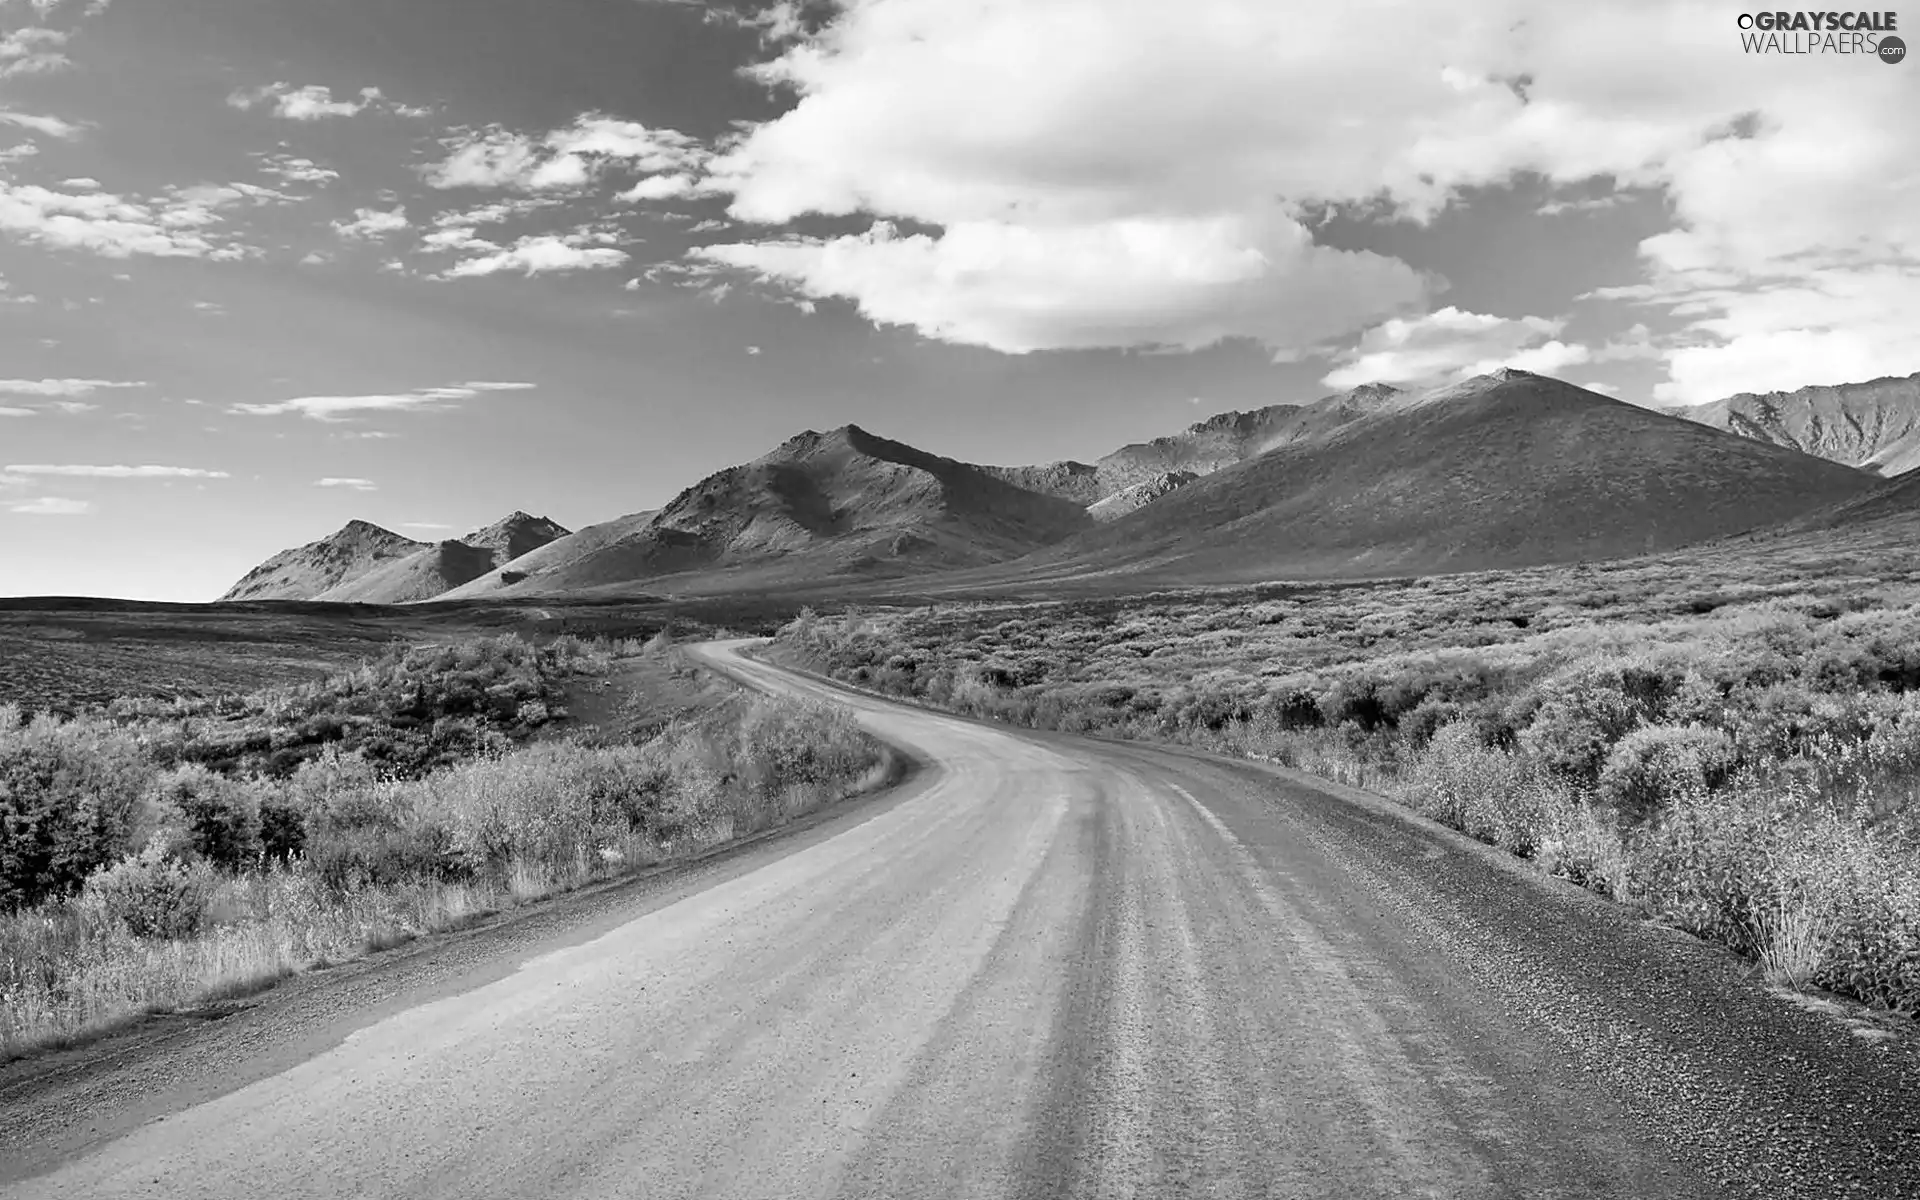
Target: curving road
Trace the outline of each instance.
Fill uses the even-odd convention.
[[[874,730],[929,765],[900,795],[619,920],[450,994],[370,1018],[347,1036],[220,1093],[217,1088],[3,1190],[24,1197],[720,1197],[1645,1197],[1919,1195],[1920,1074],[1911,1041],[1773,998],[1739,965],[1367,798],[1257,767],[1171,751],[1006,730],[849,694],[742,656],[734,642],[696,649],[713,666],[767,691],[841,698]]]

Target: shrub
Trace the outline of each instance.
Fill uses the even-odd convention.
[[[183,848],[221,868],[236,872],[255,862],[262,852],[261,819],[258,799],[247,784],[220,776],[198,764],[187,764],[161,775],[154,784],[153,801],[160,810],[162,826],[176,832]]]
[[[212,889],[212,871],[206,864],[190,866],[168,856],[162,846],[154,845],[88,877],[82,897],[136,937],[171,940],[193,937],[201,928]]]
[[[1676,726],[1656,725],[1639,728],[1627,734],[1610,752],[1599,776],[1599,794],[1625,825],[1637,825],[1675,802],[1703,795],[1723,785],[1735,764],[1734,745],[1726,732],[1697,725]]]
[[[134,733],[98,719],[62,720],[45,714],[22,724],[17,709],[0,706],[0,909],[19,908],[76,891],[91,872],[130,850],[129,837],[155,769]]]

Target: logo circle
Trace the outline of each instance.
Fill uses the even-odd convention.
[[[1877,54],[1881,61],[1891,64],[1903,61],[1906,53],[1906,47],[1904,42],[1899,36],[1890,36],[1879,39]]]

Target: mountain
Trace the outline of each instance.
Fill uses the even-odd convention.
[[[515,557],[524,556],[568,534],[568,530],[549,519],[517,511],[458,540],[445,540],[436,544],[417,542],[363,521],[354,520],[328,538],[274,556],[245,576],[222,599],[293,599],[384,604],[410,603],[431,599],[478,578]]]
[[[546,517],[537,517],[518,510],[492,524],[474,531],[458,539],[464,545],[489,552],[493,560],[492,565],[503,565],[569,534],[569,530]]]
[[[494,592],[530,576],[548,576],[564,572],[574,563],[640,532],[649,525],[659,510],[646,510],[580,529],[497,565],[497,569],[447,593],[444,599],[462,599]]]
[[[1757,440],[1786,447],[1891,477],[1920,467],[1920,373],[1905,377],[1885,377],[1862,383],[1806,387],[1792,392],[1742,393],[1698,407],[1669,408],[1662,411]]]
[[[1165,494],[1169,477],[1199,477],[1252,458],[1277,447],[1321,436],[1373,412],[1401,393],[1387,384],[1370,384],[1301,405],[1280,404],[1248,411],[1229,411],[1192,425],[1181,433],[1125,446],[1090,464],[1069,460],[1035,466],[983,468],[1016,486],[1090,506],[1141,486],[1155,496]],[[1139,506],[1131,501],[1117,500],[1102,511],[1101,520]]]
[[[385,604],[406,604],[433,599],[492,570],[496,561],[494,552],[456,540],[446,540],[385,564],[312,597],[319,601]]]
[[[1116,520],[1133,512],[1153,501],[1200,477],[1191,472],[1177,471],[1161,474],[1119,490],[1086,507],[1088,515],[1101,522]]]
[[[1362,576],[1484,569],[1617,557],[1654,552],[1780,522],[1873,492],[1875,479],[1852,468],[1614,400],[1547,377],[1506,369],[1433,392],[1376,397],[1365,412],[1332,429],[1212,472],[1121,518],[987,574],[1027,579],[1066,578],[1121,573],[1197,583],[1328,575]]]
[[[337,586],[360,578],[388,564],[429,548],[424,544],[364,521],[353,520],[330,536],[274,555],[244,575],[220,598],[225,601],[279,599],[312,599]]]
[[[850,425],[825,433],[805,431],[759,459],[718,472],[688,488],[647,520],[624,520],[617,529],[591,529],[556,541],[449,595],[546,594],[622,586],[672,576],[692,588],[896,575],[987,564],[1011,559],[1091,526],[1092,520],[1079,503],[1022,489],[986,469],[927,453]]]

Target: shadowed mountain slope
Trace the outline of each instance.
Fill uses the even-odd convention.
[[[1885,377],[1860,383],[1802,388],[1792,392],[1744,393],[1701,406],[1669,408],[1665,412],[1743,436],[1783,446],[1891,477],[1920,467],[1920,372],[1908,377]]]
[[[1234,582],[1286,576],[1407,574],[1565,562],[1654,552],[1788,520],[1874,491],[1874,479],[1855,469],[1613,400],[1550,378],[1504,369],[1436,392],[1383,398],[1368,415],[1205,476],[1118,520],[1001,569],[1010,577],[1055,578],[1121,573],[1192,582]]]
[[[328,537],[276,554],[248,572],[223,595],[221,600],[312,599],[333,588],[357,579],[381,567],[430,548],[426,545],[365,521],[353,520]]]
[[[1827,530],[1854,531],[1871,526],[1892,528],[1910,528],[1915,535],[1914,544],[1916,556],[1920,556],[1920,472],[1913,471],[1868,493],[1811,512],[1787,524],[1782,531],[1791,533]]]
[[[1093,523],[1080,504],[1024,490],[981,468],[936,456],[849,426],[823,434],[808,430],[755,461],[721,471],[688,488],[644,523],[623,518],[621,530],[594,527],[550,544],[455,592],[449,599],[481,594],[543,595],[622,586],[643,580],[700,575],[689,586],[706,587],[749,578],[759,583],[896,575],[1004,561],[1071,535]]]

